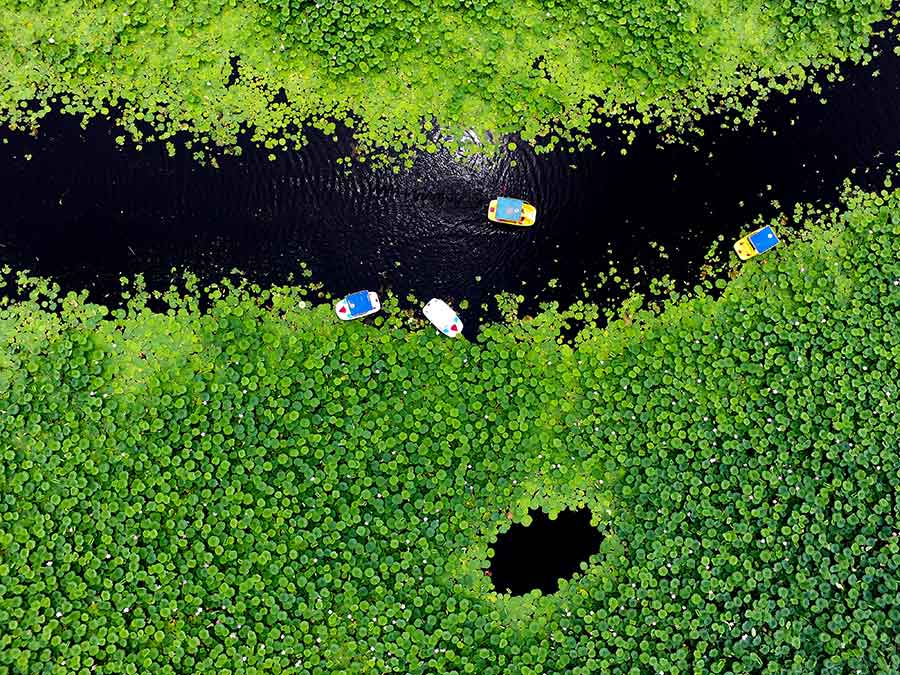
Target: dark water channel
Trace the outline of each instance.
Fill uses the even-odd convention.
[[[603,539],[602,533],[590,524],[591,514],[588,509],[562,511],[554,521],[542,510],[533,509],[528,512],[532,519],[531,525],[513,524],[507,532],[500,535],[493,546],[494,552],[489,572],[496,592],[522,595],[539,588],[543,594],[551,594],[559,590],[558,581],[562,579],[568,580],[581,570],[581,564],[588,562],[590,557],[598,553]]]
[[[93,299],[110,303],[118,294],[118,276],[143,272],[152,286],[167,285],[172,267],[189,268],[206,280],[217,280],[234,267],[261,284],[284,282],[303,260],[328,289],[339,295],[360,288],[471,302],[472,309],[462,313],[468,331],[477,324],[477,307],[502,289],[522,292],[528,298],[576,300],[586,282],[594,300],[603,301],[606,290],[594,289],[597,276],[615,260],[628,276],[636,262],[651,272],[689,280],[716,234],[732,239],[758,214],[770,216],[801,201],[832,201],[842,180],[857,169],[859,183],[880,185],[880,167],[893,165],[900,143],[900,58],[887,48],[867,67],[845,68],[846,81],[827,85],[821,96],[808,91],[798,95],[796,105],[778,94],[764,106],[759,125],[724,131],[711,119],[704,134],[683,145],[659,145],[653,130],[642,130],[626,156],[619,154],[620,143],[597,132],[598,151],[536,157],[526,150],[461,166],[444,156],[422,158],[412,171],[396,175],[360,167],[348,174],[334,162],[350,150],[350,140],[315,139],[307,149],[268,161],[268,151],[248,148],[242,158],[224,158],[219,169],[198,165],[185,151],[170,159],[158,143],[138,151],[116,147],[114,127],[99,120],[83,132],[73,118],[48,118],[37,138],[5,131],[0,134],[0,173],[5,206],[0,224],[0,261],[57,279],[65,289],[90,288]],[[499,228],[484,218],[486,203],[499,193],[524,197],[539,206],[539,222],[531,229]],[[662,243],[670,257],[663,261],[648,243]]]

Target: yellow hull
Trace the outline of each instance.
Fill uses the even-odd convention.
[[[739,239],[734,245],[734,249],[741,260],[747,260],[754,257],[758,254],[750,242],[749,237],[750,236]]]
[[[535,224],[537,212],[535,206],[524,202],[520,221],[514,222],[498,219],[496,215],[497,200],[495,199],[490,202],[487,216],[490,221],[503,224],[517,226],[530,226]]]

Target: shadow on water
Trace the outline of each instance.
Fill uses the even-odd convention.
[[[591,514],[588,509],[562,511],[554,521],[543,511],[533,509],[528,512],[533,521],[528,527],[517,523],[499,537],[493,547],[495,552],[489,569],[494,588],[498,592],[522,595],[538,588],[544,595],[558,592],[560,579],[570,580],[591,557],[599,552],[603,537],[599,530],[590,524]]]
[[[710,119],[702,135],[683,145],[659,145],[654,131],[642,129],[625,157],[610,137],[597,135],[598,151],[572,154],[562,151],[538,158],[525,149],[459,166],[443,155],[421,157],[413,170],[399,174],[357,167],[350,173],[335,161],[351,151],[351,139],[314,138],[307,148],[268,160],[268,150],[247,148],[243,157],[220,159],[220,169],[198,165],[185,151],[170,159],[160,144],[122,151],[113,140],[120,132],[107,122],[94,121],[83,131],[74,119],[51,115],[36,138],[4,131],[0,148],[0,176],[6,197],[0,232],[0,261],[57,279],[66,290],[88,288],[95,300],[111,303],[118,297],[118,276],[144,273],[151,287],[168,285],[171,267],[188,268],[210,282],[238,267],[251,280],[265,284],[285,282],[303,260],[327,289],[339,295],[360,288],[472,302],[464,316],[468,332],[478,327],[478,307],[503,290],[523,294],[530,312],[536,299],[572,301],[581,297],[584,284],[592,301],[604,302],[608,289],[597,289],[596,279],[614,260],[627,277],[636,263],[652,274],[690,280],[712,241],[721,233],[730,241],[759,213],[768,217],[803,200],[821,203],[833,200],[843,179],[858,169],[860,183],[879,185],[881,166],[891,166],[900,147],[900,58],[885,48],[869,66],[845,68],[846,81],[825,85],[823,95],[774,96],[763,108],[758,125],[725,131]],[[486,203],[499,193],[527,198],[539,207],[538,225],[527,229],[497,227],[485,220]],[[662,260],[649,242],[662,244],[670,257]]]

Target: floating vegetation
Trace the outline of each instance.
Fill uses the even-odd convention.
[[[125,307],[111,311],[42,281],[4,275],[20,298],[0,310],[0,671],[164,673],[613,673],[646,672],[884,673],[900,671],[898,568],[900,564],[896,479],[900,466],[900,192],[848,194],[846,211],[822,215],[778,249],[741,267],[732,280],[653,312],[634,305],[621,320],[580,331],[574,348],[556,342],[568,320],[592,322],[599,312],[585,304],[483,329],[477,341],[445,340],[405,317],[391,297],[373,325],[342,323],[301,289],[222,285],[149,297],[139,282],[128,286]],[[488,575],[491,542],[537,508],[551,514],[588,507],[604,541],[588,567],[549,596],[497,594]]]
[[[186,145],[197,152],[216,144],[235,152],[244,133],[272,150],[301,145],[311,127],[333,135],[340,123],[354,130],[360,159],[404,155],[417,148],[434,151],[439,143],[467,153],[493,148],[511,133],[544,150],[563,140],[586,146],[589,126],[617,119],[631,125],[657,121],[667,127],[689,124],[711,110],[728,110],[733,120],[753,118],[757,100],[769,91],[794,89],[822,67],[844,60],[864,61],[875,23],[889,15],[890,0],[787,0],[775,3],[685,0],[437,0],[416,3],[397,0],[214,0],[198,3],[109,0],[105,2],[10,0],[0,11],[0,121],[28,130],[53,108],[84,116],[114,115],[136,144],[170,140],[183,131]],[[489,139],[483,145],[454,139]]]

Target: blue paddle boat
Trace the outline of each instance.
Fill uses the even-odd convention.
[[[342,320],[349,320],[361,318],[375,313],[380,310],[380,301],[377,293],[370,291],[363,290],[350,294],[336,304],[335,311],[338,317]]]

